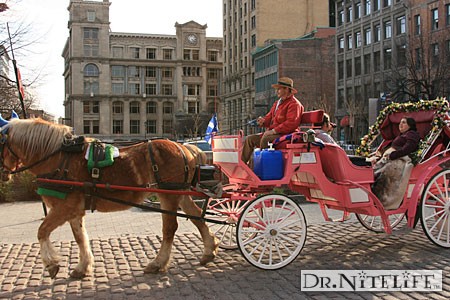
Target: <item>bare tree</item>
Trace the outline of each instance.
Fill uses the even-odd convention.
[[[434,33],[429,33],[411,37],[405,46],[405,57],[403,62],[401,55],[397,55],[396,61],[393,61],[394,65],[391,77],[391,97],[394,102],[415,101],[420,99],[429,100],[444,96],[448,96],[450,92],[450,53],[445,43],[450,35],[450,31],[447,28]]]

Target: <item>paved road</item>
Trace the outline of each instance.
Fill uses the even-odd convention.
[[[316,204],[307,204],[302,206],[309,222],[307,243],[296,260],[281,270],[271,271],[258,270],[247,263],[238,250],[227,251],[221,250],[215,261],[206,267],[200,266],[198,260],[202,249],[199,237],[187,220],[179,219],[180,226],[175,240],[171,267],[166,274],[146,275],[142,270],[155,255],[161,241],[160,214],[144,212],[134,209],[124,212],[104,214],[96,213],[87,215],[87,225],[95,258],[94,275],[81,280],[71,280],[67,276],[78,260],[78,250],[67,224],[56,231],[51,237],[62,256],[60,272],[53,281],[49,278],[41,262],[35,236],[43,214],[40,203],[34,201],[0,205],[0,299],[74,299],[82,297],[89,299],[273,299],[436,299],[450,299],[450,251],[433,245],[425,236],[420,228],[407,235],[395,235],[377,234],[369,232],[356,223],[322,223],[317,220],[312,222],[309,214],[318,212]],[[345,293],[305,293],[300,291],[300,273],[301,269],[353,269],[419,269],[444,270],[444,291],[430,293],[389,293],[385,292]]]

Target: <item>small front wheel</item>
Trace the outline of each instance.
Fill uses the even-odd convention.
[[[446,248],[450,248],[450,170],[444,170],[437,173],[427,184],[421,199],[421,222],[423,230],[429,239],[436,245]]]
[[[380,233],[384,232],[384,228],[381,216],[373,216],[362,214],[357,214],[358,213],[355,214],[359,222],[367,229],[375,232]],[[392,229],[396,228],[401,223],[405,216],[404,212],[399,214],[393,214],[388,216],[388,219],[391,225]]]
[[[273,194],[260,197],[250,203],[244,210],[238,222],[237,233],[237,240],[238,246],[245,259],[251,264],[262,269],[270,269],[274,270],[284,267],[294,260],[300,253],[305,243],[307,231],[306,220],[303,211],[296,202],[286,196]]]

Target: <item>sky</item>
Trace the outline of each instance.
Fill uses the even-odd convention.
[[[7,14],[2,14],[1,23],[9,22],[11,27],[23,20],[32,27],[32,37],[37,40],[26,49],[17,51],[15,56],[17,64],[21,71],[23,80],[25,84],[39,78],[35,84],[36,88],[33,92],[39,101],[39,106],[56,117],[63,117],[64,113],[63,101],[64,97],[64,79],[62,75],[64,67],[64,61],[61,55],[68,35],[68,30],[67,26],[69,15],[67,8],[70,0],[5,0],[10,8]],[[222,37],[222,0],[165,0],[161,1],[151,0],[110,0],[110,27],[112,32],[123,32],[165,34],[175,35],[175,23],[185,23],[192,20],[202,25],[207,24],[206,35],[210,37]]]

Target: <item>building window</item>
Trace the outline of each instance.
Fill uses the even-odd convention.
[[[215,62],[219,61],[218,60],[218,51],[208,51],[207,54],[208,61]]]
[[[127,86],[129,86],[129,94],[132,95],[139,95],[140,93],[140,84],[138,83],[131,83]]]
[[[414,31],[415,35],[420,35],[421,33],[421,16],[419,15],[415,15],[414,18]]]
[[[370,74],[371,72],[371,55],[369,54],[365,54],[364,57],[364,74]]]
[[[252,16],[251,19],[251,29],[255,29],[256,27],[256,16]]]
[[[99,75],[99,71],[98,67],[94,64],[87,64],[84,68],[84,76],[87,77],[98,77]]]
[[[439,28],[438,21],[438,9],[436,8],[431,10],[431,29],[433,30],[437,30]]]
[[[392,2],[392,0],[383,0],[383,4],[385,8],[386,7],[391,6]]]
[[[364,40],[365,44],[366,45],[367,45],[371,44],[371,38],[372,40],[371,34],[371,30],[370,28],[366,28],[365,30],[364,28],[365,42]]]
[[[99,112],[99,101],[84,101],[83,104],[83,113],[88,114],[98,114]]]
[[[251,45],[252,49],[254,47],[256,47],[256,36],[254,33],[251,37]]]
[[[392,49],[390,48],[386,48],[388,49],[384,49],[384,70],[388,70],[391,69],[392,53]]]
[[[156,134],[156,120],[148,120],[145,122],[146,132],[148,134]]]
[[[89,57],[97,57],[99,52],[99,47],[98,45],[90,44],[86,44],[83,46],[84,56]]]
[[[139,67],[135,66],[129,66],[128,69],[128,74],[130,78],[139,78],[140,76]]]
[[[123,47],[112,47],[112,54],[113,58],[123,58]]]
[[[380,24],[376,24],[374,27],[374,42],[379,42],[381,38],[381,28]]]
[[[116,78],[123,78],[125,74],[124,67],[125,66],[118,66],[114,65],[112,66],[111,67],[111,77]]]
[[[217,85],[208,85],[208,96],[210,97],[219,95],[218,94],[218,90]]]
[[[96,18],[96,14],[95,11],[88,10],[87,13],[87,21],[90,22],[94,22]]]
[[[355,4],[355,20],[359,19],[361,16],[361,3],[359,2]]]
[[[97,94],[99,94],[99,83],[96,81],[84,81],[84,95],[89,95],[93,96]]]
[[[338,79],[340,80],[344,78],[344,63],[345,62],[341,61],[339,62],[338,63]]]
[[[145,69],[145,77],[148,78],[156,78],[156,68],[151,66],[146,66]]]
[[[397,47],[397,65],[400,66],[405,66],[406,64],[406,45],[404,44]]]
[[[356,32],[355,35],[355,48],[357,48],[361,47],[361,32]]]
[[[346,62],[346,76],[347,78],[352,77],[352,59],[348,59]]]
[[[171,49],[163,49],[163,59],[166,60],[172,60],[172,56],[173,50]]]
[[[392,30],[391,21],[388,21],[384,23],[384,38],[387,39],[392,37]]]
[[[98,35],[99,29],[97,28],[83,28],[83,36],[85,44],[87,42],[89,42],[85,40],[89,40],[92,42],[97,42],[98,44]]]
[[[132,114],[139,114],[140,112],[140,103],[136,101],[134,101],[130,103],[129,108],[129,113]]]
[[[118,101],[114,101],[116,102],[113,102],[112,107],[113,114],[122,114],[123,112],[123,107],[124,107],[122,102]]]
[[[353,47],[352,35],[351,34],[347,36],[347,49],[352,49]]]
[[[432,63],[435,67],[439,62],[439,47],[438,43],[434,43],[431,45],[432,57]]]
[[[404,34],[406,33],[406,20],[405,16],[402,16],[397,18],[397,27],[396,32],[397,30],[397,35]]]
[[[163,114],[172,114],[173,112],[173,103],[169,102],[168,103],[167,101],[163,103]]]
[[[156,114],[157,112],[157,103],[153,101],[150,101],[146,103],[146,114]]]
[[[156,89],[156,85],[155,83],[151,83],[149,84],[145,84],[145,91],[146,95],[155,95],[157,94]]]
[[[360,76],[361,74],[361,57],[355,57],[355,76]]]
[[[172,126],[173,128],[172,124],[173,124],[172,120],[163,120],[163,134],[171,134],[172,132]]]
[[[365,15],[369,15],[371,12],[371,2],[370,0],[366,0],[365,3]]]
[[[173,89],[171,84],[163,84],[162,87],[162,95],[172,95],[173,93],[172,89]]]
[[[350,5],[347,9],[347,22],[352,22],[353,20],[353,7]]]
[[[341,37],[339,39],[339,46],[338,44],[339,49],[338,50],[340,53],[344,51],[345,45],[344,39],[345,38]]]
[[[344,11],[342,10],[340,10],[338,14],[338,25],[341,26],[343,25],[344,21]]]
[[[380,51],[375,51],[377,52],[373,52],[374,62],[373,67],[374,65],[374,71],[376,72],[380,71],[381,59]]]
[[[112,130],[113,134],[123,134],[123,120],[113,120],[113,126]]]
[[[420,69],[422,66],[422,55],[421,48],[416,48],[415,51],[416,65],[415,63],[416,69]]]
[[[156,49],[152,48],[147,48],[146,51],[146,59],[150,59],[152,60],[156,59]]]
[[[173,72],[172,68],[164,67],[166,68],[162,68],[162,75],[163,79],[173,79]]]
[[[199,50],[188,49],[184,49],[183,56],[184,60],[199,60]]]
[[[445,6],[446,18],[446,25],[449,26],[450,24],[450,4],[446,4]]]
[[[140,48],[136,47],[131,47],[131,57],[134,59],[139,59],[140,57]]]
[[[373,0],[373,11],[375,12],[379,10],[381,5],[381,0]]]
[[[124,94],[124,84],[123,82],[121,83],[114,82],[111,84],[112,94],[117,95]]]
[[[207,79],[218,79],[219,77],[220,70],[218,69],[207,69]]]
[[[140,132],[140,120],[130,120],[130,134],[139,134]]]
[[[99,121],[97,120],[84,120],[83,123],[83,133],[86,134],[99,134]]]
[[[199,101],[187,101],[187,113],[192,114],[197,114],[199,111]]]

